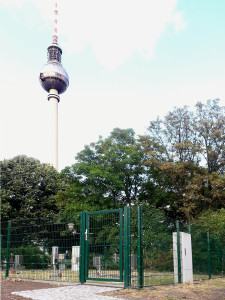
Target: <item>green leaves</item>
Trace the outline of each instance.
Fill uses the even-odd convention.
[[[199,216],[199,218],[193,223],[201,226],[204,230],[209,231],[215,233],[216,235],[221,237],[223,244],[225,240],[225,209],[223,208],[219,209],[221,210],[210,210],[206,211]]]
[[[1,196],[2,200],[2,218],[6,220],[9,218],[22,217],[28,218],[48,215],[60,211],[60,216],[65,215],[70,212],[91,211],[114,208],[139,203],[146,203],[150,206],[164,211],[167,215],[187,221],[197,217],[209,209],[216,210],[223,208],[225,201],[224,187],[225,183],[225,107],[220,107],[217,99],[203,104],[198,102],[193,112],[187,106],[168,112],[164,118],[151,121],[146,135],[137,138],[133,129],[123,129],[115,128],[107,138],[99,137],[98,141],[85,146],[76,156],[77,162],[70,167],[66,167],[59,175],[50,165],[42,164],[37,160],[23,156],[1,162],[2,176],[1,180],[2,186]]]
[[[145,195],[149,203],[165,210],[172,216],[177,216],[186,221],[190,221],[190,219],[197,216],[203,211],[210,209],[220,209],[225,202],[224,188],[225,184],[224,179],[225,153],[225,107],[219,107],[219,100],[208,101],[207,104],[197,103],[195,112],[190,111],[187,106],[180,108],[176,108],[167,114],[163,120],[158,119],[150,123],[148,136],[142,136],[141,141],[146,157],[145,165],[148,169],[148,181],[145,187]]]
[[[57,171],[49,165],[45,164],[41,164],[38,160],[24,156],[18,156],[12,159],[0,162],[1,174],[2,219],[5,220],[19,218],[31,218],[45,216],[57,212],[57,208],[55,203],[54,196],[60,189],[63,185],[62,181],[59,179]]]
[[[205,160],[209,173],[217,172],[222,174],[225,170],[225,107],[221,107],[218,105],[220,100],[216,99],[212,101],[208,100],[207,104],[203,104],[199,102],[196,105],[197,112],[194,121],[194,127],[197,133],[198,138],[201,146],[201,153]]]
[[[153,207],[164,210],[168,215],[189,221],[208,209],[220,209],[225,203],[224,186],[225,144],[225,120],[224,116],[225,108],[219,106],[219,100],[212,100],[205,104],[197,103],[194,111],[190,111],[187,106],[169,111],[162,120],[158,118],[150,123],[148,128],[149,134],[136,138],[133,130],[115,128],[107,139],[100,137],[97,142],[86,146],[76,157],[77,163],[60,173],[70,186],[66,191],[70,206],[94,210],[114,208],[121,205],[139,203],[147,203]]]
[[[88,210],[97,210],[114,208],[122,205],[131,203],[138,200],[142,184],[144,181],[145,167],[143,163],[144,155],[140,144],[136,138],[133,129],[124,129],[115,128],[109,137],[103,140],[100,136],[98,141],[87,146],[81,152],[77,154],[77,163],[73,165],[70,169],[62,172],[65,176],[72,183],[65,192],[71,204],[71,206]],[[69,209],[68,204],[65,209]]]

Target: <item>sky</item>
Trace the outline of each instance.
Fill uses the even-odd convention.
[[[205,103],[209,99],[220,98],[220,105],[225,105],[225,0],[219,0],[58,0],[58,42],[63,51],[62,64],[69,76],[70,84],[67,91],[60,96],[59,111],[59,170],[76,163],[75,155],[91,142],[97,142],[100,136],[107,138],[114,128],[133,128],[137,135],[146,133],[150,122],[158,117],[162,118],[175,107],[189,106],[191,110],[198,101]],[[0,160],[13,158],[18,155],[25,155],[39,159],[43,163],[52,163],[51,106],[47,99],[47,94],[42,88],[39,81],[40,70],[47,61],[47,47],[52,43],[54,0],[0,0],[0,43],[1,47],[0,64],[1,68],[0,77],[1,94],[0,99]]]

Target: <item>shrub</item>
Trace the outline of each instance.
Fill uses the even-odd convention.
[[[36,246],[30,245],[26,245],[28,246],[21,246],[17,248],[10,248],[10,265],[11,267],[14,263],[14,256],[17,255],[22,255],[23,257],[23,261],[22,266],[26,268],[27,269],[42,269],[43,267],[43,262],[45,268],[49,265],[50,261],[50,257],[47,255],[44,256],[44,263],[43,260],[43,251],[41,250]],[[6,249],[2,249],[2,255],[1,259],[2,263],[3,263],[6,257]]]

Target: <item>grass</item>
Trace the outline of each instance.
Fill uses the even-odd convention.
[[[12,278],[24,279],[41,280],[47,281],[52,280],[50,281],[70,282],[79,282],[79,273],[75,271],[67,270],[63,270],[62,272],[58,270],[57,270],[55,276],[53,270],[49,269],[47,270],[18,270],[17,274],[13,274],[11,270],[9,272],[9,277]]]
[[[55,277],[52,269],[42,270],[27,270],[21,269],[23,270],[18,270],[17,274],[13,274],[12,270],[9,271],[9,278],[26,279],[62,282],[68,282],[79,283],[79,272],[75,271],[71,271],[70,269],[66,269],[62,271],[56,270]],[[173,284],[174,282],[174,276],[172,272],[155,272],[144,270],[144,286],[162,285]],[[113,278],[119,278],[119,271],[111,270],[101,272],[101,276],[96,275],[96,270],[89,270],[93,278],[96,277],[96,279],[101,278],[101,279],[108,278],[108,279]],[[123,283],[117,283],[109,281],[88,280],[87,282],[90,283],[110,285],[123,285]],[[138,275],[137,271],[132,271],[131,276],[131,286],[138,287]],[[194,274],[194,280],[201,280],[208,279],[208,274]],[[5,276],[5,272],[1,271],[1,276],[3,277]]]

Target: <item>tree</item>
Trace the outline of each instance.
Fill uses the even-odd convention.
[[[107,139],[103,139],[100,137],[98,141],[87,146],[81,152],[76,155],[77,163],[61,172],[61,176],[66,180],[69,185],[65,192],[61,192],[58,196],[58,202],[62,207],[64,201],[68,201],[66,205],[67,209],[90,210],[94,210],[114,208],[120,205],[130,204],[138,200],[141,190],[142,183],[146,180],[144,175],[146,170],[143,161],[144,155],[140,145],[135,137],[135,132],[131,129],[123,129],[115,128]]]
[[[58,212],[58,211],[54,197],[63,185],[62,180],[59,179],[57,171],[51,166],[47,164],[41,164],[39,160],[22,155],[8,160],[0,161],[1,175],[1,193],[2,209],[1,211],[2,221],[6,221],[10,219],[44,217]]]
[[[158,119],[150,122],[150,126],[148,127],[149,135],[149,140],[154,147],[154,154],[160,154],[161,158],[161,161],[182,162],[191,161],[198,165],[203,165],[208,168],[209,173],[216,172],[224,173],[225,157],[225,107],[219,105],[219,100],[217,99],[212,101],[208,100],[206,105],[199,102],[196,105],[196,111],[194,112],[188,110],[187,106],[180,108],[175,108],[174,111],[168,113],[163,120]]]
[[[187,107],[177,108],[167,114],[163,120],[158,119],[150,123],[149,129],[149,135],[141,137],[141,141],[146,157],[145,163],[148,168],[149,177],[145,189],[144,194],[150,203],[162,208],[168,212],[173,216],[177,216],[187,221],[208,209],[220,209],[225,201],[223,189],[224,177],[225,151],[225,108],[218,105],[219,100],[208,101],[206,104],[197,103],[195,112],[189,111]]]
[[[220,100],[216,99],[212,101],[208,100],[206,105],[199,102],[196,105],[197,111],[195,117],[193,121],[193,127],[196,132],[200,147],[202,156],[205,161],[209,174],[216,172],[222,174],[225,172],[225,108],[218,105],[219,101]]]
[[[202,172],[194,176],[192,180],[187,187],[187,193],[186,198],[191,200],[195,202],[195,216],[201,215],[205,211],[209,209],[213,210],[217,210],[223,208],[225,203],[225,179],[224,175],[220,174],[213,172],[215,173],[208,174],[207,169],[202,168]]]
[[[223,243],[225,243],[225,208],[222,208],[218,210],[210,210],[210,209],[201,214],[193,223],[193,225],[197,225],[201,228],[206,231],[209,231],[222,239]]]

